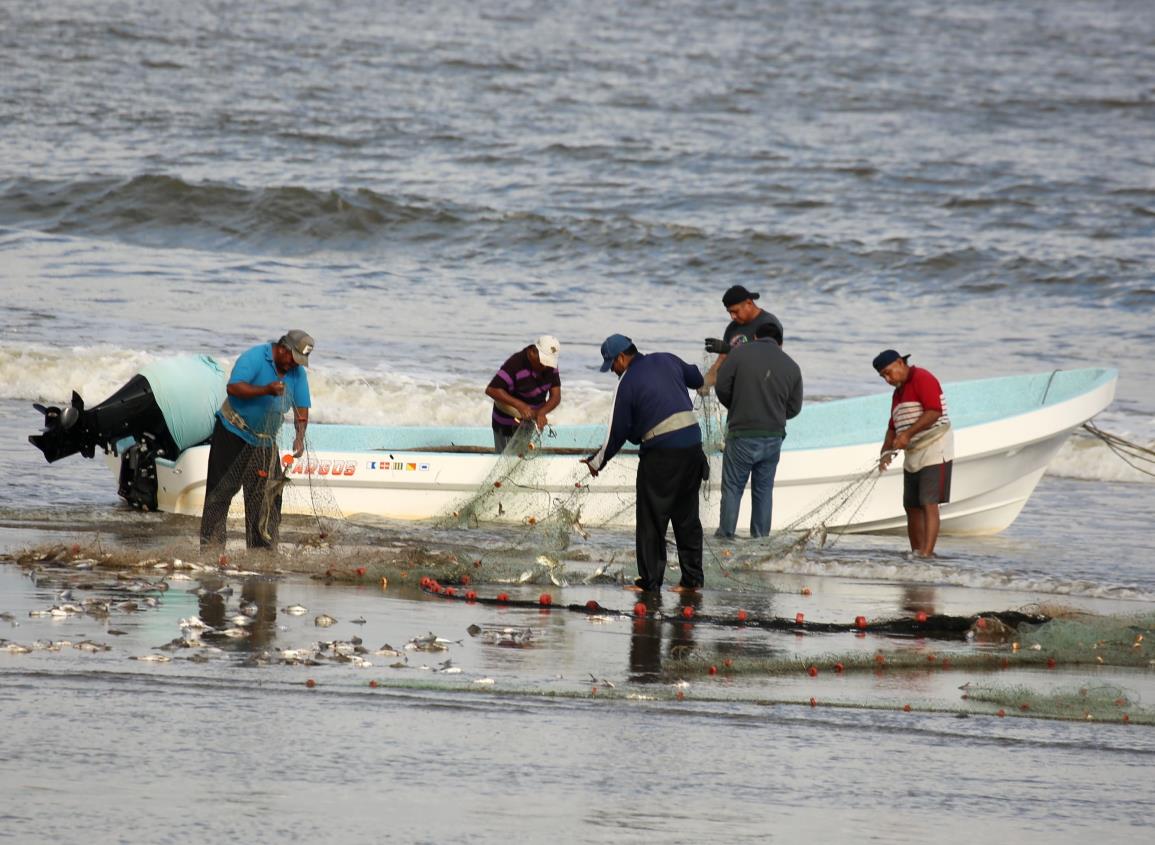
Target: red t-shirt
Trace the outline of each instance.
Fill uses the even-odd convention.
[[[907,381],[896,388],[893,394],[889,429],[897,434],[912,426],[919,418],[925,410],[936,410],[942,413],[932,428],[950,424],[947,412],[946,400],[940,383],[935,376],[925,369],[911,366]]]

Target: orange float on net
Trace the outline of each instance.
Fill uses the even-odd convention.
[[[904,712],[911,712],[912,708],[910,704],[908,704],[910,703],[904,704],[903,709]]]
[[[476,602],[477,596],[475,591],[469,590],[465,595],[466,600],[471,603]]]
[[[867,621],[865,616],[860,616],[855,617],[855,626],[859,629],[865,629],[867,625]]]
[[[305,686],[308,688],[315,688],[316,684],[315,680],[310,678],[305,681]]]
[[[496,601],[500,603],[505,603],[509,601],[509,597],[507,593],[501,592],[496,597]]]
[[[641,602],[635,604],[633,611],[635,616],[639,617],[643,617],[647,614],[647,609],[645,604]]]
[[[812,665],[808,668],[807,672],[810,677],[816,677],[818,674],[818,670],[816,666]]]
[[[747,621],[748,617],[748,613],[744,610],[739,609],[737,613],[737,618],[738,622],[743,623]]]
[[[805,596],[809,596],[813,593],[809,587],[803,587],[800,592],[801,595]]]
[[[1000,708],[997,712],[998,713],[996,715],[1000,718],[1004,718],[1006,714],[1004,709]]]

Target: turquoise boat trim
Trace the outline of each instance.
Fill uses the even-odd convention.
[[[1088,368],[948,383],[944,387],[950,416],[955,430],[1020,416],[1044,407],[1056,405],[1103,386],[1117,377],[1117,370],[1106,368]],[[805,451],[882,442],[890,410],[890,391],[875,395],[804,405],[802,413],[788,424],[788,435],[784,443],[784,451]],[[441,447],[492,449],[492,435],[490,426],[391,427],[312,424],[307,431],[311,449],[329,452],[400,452]],[[545,446],[563,449],[599,449],[606,433],[603,424],[554,427],[555,436],[546,439]],[[281,447],[290,448],[293,432],[288,425],[282,432]]]

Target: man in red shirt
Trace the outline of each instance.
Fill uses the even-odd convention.
[[[881,377],[895,388],[892,400],[891,416],[882,447],[879,469],[885,472],[897,450],[904,450],[904,506],[911,549],[916,556],[933,557],[940,526],[939,505],[949,503],[954,443],[944,395],[940,383],[928,370],[908,365],[908,356],[889,348],[876,356],[872,364]]]

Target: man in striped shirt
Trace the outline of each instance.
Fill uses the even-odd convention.
[[[533,343],[511,356],[496,373],[486,389],[486,395],[493,400],[492,422],[495,452],[502,453],[521,424],[534,424],[539,431],[548,423],[547,415],[558,406],[561,400],[560,376],[557,367],[560,348],[560,342],[553,336],[543,335]]]
[[[876,356],[872,364],[881,377],[895,388],[892,398],[891,415],[880,456],[879,469],[885,472],[897,450],[904,450],[904,506],[907,516],[908,536],[912,552],[923,557],[933,556],[940,525],[939,505],[949,503],[954,444],[945,398],[940,382],[927,370],[907,365],[908,356],[889,348]]]

